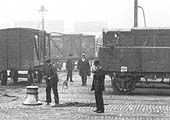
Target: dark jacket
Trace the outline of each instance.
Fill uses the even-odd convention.
[[[81,58],[78,62],[78,63],[77,67],[79,71],[79,75],[85,74],[89,75],[87,74],[90,74],[90,65],[88,59],[85,59],[84,63]]]
[[[43,67],[43,74],[46,79],[49,75],[48,72],[49,74],[49,65],[46,63]]]
[[[105,89],[104,83],[105,77],[105,72],[102,68],[94,72],[93,79],[93,81],[91,90],[98,91],[104,91]]]
[[[66,69],[69,70],[73,70],[74,66],[74,63],[72,59],[68,59],[66,63]]]
[[[59,79],[58,78],[57,70],[54,66],[50,66],[49,73],[48,72],[49,76],[50,79],[51,83],[51,84],[55,84],[58,83]]]

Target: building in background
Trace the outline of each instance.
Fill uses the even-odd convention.
[[[92,21],[90,22],[75,22],[74,29],[75,27],[75,33],[78,34],[76,33],[86,34],[90,34],[94,35],[99,36],[102,34],[102,30],[106,28],[108,28],[108,23],[104,21]]]
[[[92,21],[90,22],[76,22],[74,28],[75,26],[75,33],[78,34],[88,34],[97,36],[95,38],[95,56],[98,56],[98,49],[102,44],[102,31],[107,28],[108,28],[108,22],[102,21]]]

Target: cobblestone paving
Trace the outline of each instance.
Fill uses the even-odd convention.
[[[74,82],[69,84],[69,89],[62,89],[62,81],[66,79],[65,73],[59,73],[60,78],[59,87],[60,105],[57,107],[53,107],[54,102],[50,105],[46,105],[45,100],[45,83],[39,85],[39,98],[41,102],[42,100],[43,105],[36,106],[32,106],[22,105],[22,103],[25,99],[26,95],[26,86],[18,87],[20,86],[0,86],[0,120],[104,120],[102,119],[109,120],[170,120],[170,95],[169,90],[162,91],[161,94],[160,90],[155,91],[156,94],[154,94],[152,89],[147,90],[143,89],[138,89],[134,94],[130,95],[119,95],[113,91],[110,85],[111,84],[109,78],[106,81],[106,90],[104,93],[105,113],[97,114],[92,111],[95,110],[95,106],[94,93],[90,91],[91,84],[92,80],[92,77],[89,78],[87,87],[82,87],[81,84],[80,78],[77,73],[74,73]],[[165,91],[167,95],[162,95]],[[160,95],[155,95],[159,92],[160,92]],[[147,95],[143,94],[147,92]],[[152,91],[152,95],[151,92],[148,91]]]

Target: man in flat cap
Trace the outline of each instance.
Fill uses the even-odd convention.
[[[105,77],[105,72],[102,68],[100,64],[100,62],[101,61],[98,60],[94,61],[95,70],[92,72],[94,73],[93,78],[92,86],[91,91],[95,91],[96,109],[97,108],[94,112],[100,113],[104,113],[104,105],[102,93],[105,89],[104,83]]]
[[[51,89],[53,89],[55,104],[55,106],[59,104],[59,100],[58,89],[58,80],[59,82],[56,66],[55,68],[55,64],[51,64],[50,61],[51,60],[46,60],[45,63],[45,72],[46,88],[46,101],[48,106],[50,104],[52,100],[51,99]]]
[[[69,54],[69,58],[67,60],[66,64],[67,76],[66,80],[67,82],[70,78],[70,82],[73,82],[72,77],[72,73],[74,66],[74,62],[72,58],[72,54]]]
[[[59,78],[58,77],[57,70],[55,64],[55,63],[51,64],[50,63],[49,70],[49,79],[51,84],[50,84],[53,91],[54,100],[55,104],[54,106],[57,106],[59,103],[58,86]],[[49,96],[51,100],[51,93]]]
[[[77,67],[79,71],[79,75],[81,76],[82,82],[82,86],[86,86],[87,82],[87,76],[90,76],[90,66],[89,61],[86,57],[84,53],[81,55],[81,58],[78,62],[78,63]]]

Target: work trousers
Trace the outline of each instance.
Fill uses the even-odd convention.
[[[7,70],[3,70],[1,74],[0,75],[1,79],[0,77],[1,81],[1,84],[6,86],[7,84],[8,75],[7,74]]]
[[[87,75],[88,74],[85,73],[81,74],[82,84],[84,86],[86,86],[87,82]]]
[[[95,97],[96,103],[96,107],[98,111],[104,111],[104,104],[103,100],[102,91],[95,91]]]
[[[46,80],[46,101],[47,103],[51,103],[52,99],[51,101],[51,89],[53,89],[54,98],[55,102],[55,104],[59,104],[59,100],[58,89],[58,82],[54,84],[51,84],[49,80]]]
[[[67,78],[66,80],[67,82],[70,78],[70,82],[72,82],[72,70],[68,70],[67,73]]]

